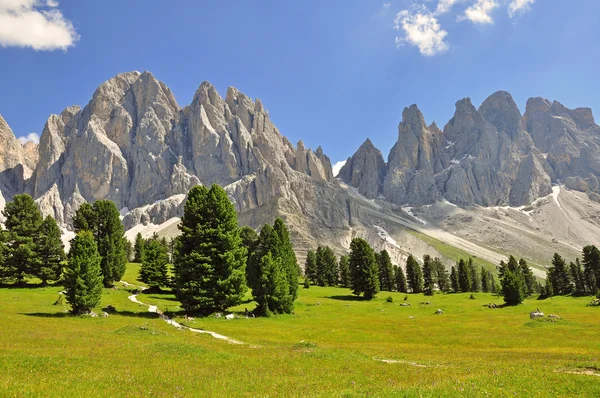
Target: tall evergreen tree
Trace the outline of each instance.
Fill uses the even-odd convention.
[[[43,221],[42,215],[32,197],[26,194],[15,195],[13,201],[6,204],[2,213],[6,219],[5,224],[7,231],[6,235],[5,258],[4,277],[16,280],[18,284],[24,283],[27,277],[40,274],[41,263],[37,252],[36,243]]]
[[[349,263],[349,255],[342,255],[339,260],[340,282],[341,287],[350,288],[352,284],[351,279],[351,275]]]
[[[82,314],[91,310],[99,304],[101,300],[103,279],[100,266],[101,258],[97,250],[96,242],[91,232],[83,230],[72,240],[68,263],[65,273],[64,285],[66,289],[66,296],[68,303],[71,305],[73,314]]]
[[[272,252],[275,259],[281,259],[281,264],[285,272],[287,280],[289,284],[289,291],[293,302],[298,297],[299,279],[300,270],[287,227],[281,217],[274,220],[273,230],[277,237],[277,243],[275,248]],[[337,268],[334,274],[330,279],[334,285],[337,280]]]
[[[459,287],[461,292],[469,292],[471,289],[471,281],[468,264],[462,259],[459,260],[458,267],[458,275]]]
[[[514,271],[508,268],[504,273],[502,280],[502,290],[506,304],[511,305],[516,305],[522,303],[525,297],[525,292],[526,288],[523,276],[518,270]]]
[[[140,269],[140,280],[152,289],[158,289],[169,285],[168,268],[168,258],[167,247],[158,240],[154,239],[150,239],[144,246],[144,251],[143,260]]]
[[[481,269],[481,287],[482,292],[487,293],[489,293],[491,290],[490,282],[488,278],[488,271],[486,271],[482,266]]]
[[[435,287],[434,276],[434,271],[432,268],[432,260],[429,255],[425,255],[423,259],[424,260],[424,264],[422,269],[423,273],[424,285],[423,291],[426,296],[433,296]]]
[[[260,264],[261,258],[271,251],[277,240],[274,236],[273,229],[270,224],[265,224],[261,229],[257,242],[255,243],[253,251],[248,259],[246,271],[247,286],[254,290],[257,286],[258,280],[260,276]]]
[[[434,271],[436,269],[437,279],[437,283],[438,287],[441,291],[445,292],[449,291],[450,287],[450,283],[449,276],[448,272],[446,268],[439,258],[435,258],[432,262]]]
[[[570,273],[566,263],[564,259],[557,253],[555,253],[552,261],[552,265],[549,269],[548,275],[552,284],[553,291],[554,295],[562,295],[569,294],[572,289],[570,278]]]
[[[176,296],[186,311],[209,313],[213,311],[222,311],[229,307],[240,303],[247,289],[245,276],[246,256],[246,249],[242,244],[235,209],[223,188],[213,184],[210,190],[203,186],[196,186],[190,190],[179,227],[182,233],[178,239],[174,261],[174,281]]]
[[[480,281],[481,282],[479,273],[477,267],[475,266],[472,258],[469,258],[468,262],[469,274],[470,279],[471,283],[470,291],[473,292],[479,292],[481,289]]]
[[[317,281],[317,266],[316,253],[310,249],[307,253],[305,264],[305,278],[311,282],[316,283]]]
[[[520,259],[519,263],[520,269],[525,281],[526,291],[526,296],[530,296],[536,291],[537,287],[537,282],[534,275],[532,270],[525,259]]]
[[[338,268],[337,263],[337,259],[333,250],[329,247],[325,247],[319,246],[316,253],[317,275],[317,284],[321,286],[334,286],[337,282]]]
[[[391,259],[388,252],[384,248],[377,257],[379,272],[380,289],[383,291],[388,291],[390,292],[394,290],[394,278],[393,267]]]
[[[66,259],[64,248],[61,237],[61,232],[55,220],[51,216],[47,216],[44,220],[40,228],[39,235],[36,244],[36,251],[39,258],[40,266],[38,272],[34,275],[42,280],[42,284],[46,284],[48,280],[57,281],[61,278],[63,268],[63,264]]]
[[[410,254],[407,259],[406,266],[406,274],[407,284],[412,293],[421,293],[423,290],[423,275],[421,267],[415,258]]]
[[[574,294],[578,295],[584,295],[586,291],[584,274],[582,266],[580,262],[579,258],[577,258],[575,263],[571,262],[570,265],[570,270],[571,278],[575,286]]]
[[[259,276],[256,287],[253,291],[254,300],[258,303],[254,313],[260,316],[268,316],[272,314],[291,313],[294,307],[293,302],[294,300],[292,294],[289,290],[290,285],[289,283],[287,271],[283,265],[281,259],[273,258],[272,253],[270,251],[260,259],[259,272]]]
[[[408,291],[407,280],[403,270],[401,266],[396,266],[395,269],[395,273],[396,289],[398,292],[407,293]]]
[[[137,263],[142,263],[144,258],[145,241],[142,236],[140,232],[136,236],[135,240],[134,249],[134,262]]]
[[[373,298],[378,294],[380,289],[379,285],[378,268],[375,258],[375,253],[368,243],[364,239],[358,238],[354,238],[351,243],[351,250],[349,263],[352,276],[353,290],[353,294],[358,295],[363,294],[365,299],[369,300]]]
[[[460,284],[458,274],[454,265],[451,269],[450,278],[451,286],[452,290],[456,293],[460,292]]]
[[[597,247],[592,245],[587,245],[589,246],[584,247],[582,253],[582,261],[584,268],[584,274],[588,291],[588,292],[594,295],[599,288],[600,290],[600,251]]]
[[[96,222],[94,230],[99,253],[102,258],[101,266],[102,270],[104,286],[109,287],[115,282],[120,280],[125,273],[127,261],[125,247],[125,230],[121,221],[119,211],[113,202],[106,200],[97,200],[93,206],[93,212]]]
[[[95,236],[97,223],[96,214],[93,208],[93,206],[86,202],[82,204],[77,211],[73,219],[73,226],[76,233],[87,230],[87,231],[91,231]]]

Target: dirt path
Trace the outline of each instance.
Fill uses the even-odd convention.
[[[179,329],[185,329],[195,333],[208,334],[217,339],[226,341],[231,344],[236,344],[241,345],[246,343],[240,342],[242,341],[235,340],[223,335],[210,331],[203,330],[191,328],[181,324],[168,317],[158,310],[157,306],[147,304],[142,302],[137,299],[138,294],[133,294],[128,297],[129,300],[137,304],[149,307],[148,308],[148,312],[157,313],[159,317],[169,324]],[[135,287],[143,290],[147,289],[140,286],[133,285],[124,281],[120,281],[126,286]]]

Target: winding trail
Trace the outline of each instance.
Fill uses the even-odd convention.
[[[137,299],[138,294],[133,294],[128,297],[129,300],[137,304],[149,307],[148,308],[148,312],[154,313],[158,314],[160,318],[169,324],[179,329],[184,329],[196,333],[204,334],[208,334],[217,339],[226,341],[231,344],[243,345],[244,343],[240,341],[232,339],[226,336],[210,331],[202,330],[188,327],[177,322],[163,314],[161,311],[159,311],[157,306],[147,304],[142,302]],[[124,281],[120,281],[123,285],[128,286],[134,287],[143,290],[147,289],[146,288],[139,286],[134,285]]]

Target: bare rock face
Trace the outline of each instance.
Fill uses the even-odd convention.
[[[386,165],[381,153],[368,138],[353,156],[349,158],[345,164],[341,169],[338,176],[344,182],[357,188],[360,193],[369,199],[373,199],[379,197],[383,191],[383,182],[386,172]]]
[[[25,181],[30,177],[32,173],[31,169],[27,166],[32,164],[31,160],[27,160],[24,148],[17,139],[9,126],[0,114],[0,189],[5,199],[10,200],[15,194],[22,193],[25,189]]]

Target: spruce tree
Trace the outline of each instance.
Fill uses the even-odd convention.
[[[316,253],[316,260],[317,270],[316,281],[319,286],[334,286],[337,282],[338,269],[337,264],[337,259],[333,250],[329,247],[325,247],[319,246]]]
[[[43,217],[32,197],[26,194],[15,195],[13,201],[6,204],[2,213],[6,219],[5,224],[7,231],[6,235],[5,258],[4,277],[10,279],[16,280],[18,284],[23,284],[27,277],[40,274],[41,263],[37,253],[36,242],[39,236],[40,230],[43,223]]]
[[[286,269],[282,264],[282,259],[274,259],[270,251],[260,259],[259,270],[259,276],[256,287],[253,291],[254,300],[258,303],[254,313],[260,316],[268,316],[272,314],[292,313],[294,307],[293,302],[294,300],[292,294],[289,290],[290,286]]]
[[[406,266],[406,275],[407,283],[408,287],[412,293],[421,293],[423,290],[423,276],[421,267],[415,258],[410,254],[407,259]]]
[[[258,239],[250,256],[247,263],[246,272],[247,285],[252,289],[256,288],[260,274],[260,264],[261,258],[271,251],[277,240],[274,235],[272,226],[269,224],[265,224],[261,229]]]
[[[110,287],[115,282],[120,280],[125,272],[127,263],[125,245],[125,230],[121,221],[119,211],[113,202],[106,200],[97,200],[93,206],[93,213],[96,223],[94,230],[96,240],[99,253],[102,258],[101,266],[102,270],[104,287]]]
[[[185,311],[208,313],[215,311],[222,311],[241,302],[247,289],[245,276],[246,256],[246,249],[242,244],[235,209],[224,190],[216,184],[209,189],[203,186],[196,186],[190,190],[179,227],[181,231],[175,252],[174,265],[174,283],[176,295]]]
[[[73,219],[73,223],[74,231],[77,233],[84,230],[91,231],[95,236],[96,232],[97,221],[95,212],[92,206],[88,203],[83,203],[76,212],[76,213]]]
[[[316,253],[310,249],[307,253],[305,264],[305,279],[316,284],[317,280],[317,266]]]
[[[520,304],[524,300],[526,288],[523,276],[521,274],[518,270],[514,271],[508,268],[504,273],[502,280],[502,290],[504,297],[504,301],[509,305],[516,305]]]
[[[432,264],[433,268],[436,272],[437,276],[437,284],[440,291],[447,292],[450,288],[450,283],[448,271],[442,262],[439,258],[432,259]]]
[[[575,286],[575,291],[573,292],[577,295],[584,295],[586,290],[585,284],[585,280],[583,270],[579,258],[577,258],[575,263],[571,262],[570,265],[570,270],[571,278]]]
[[[553,295],[562,295],[569,294],[572,289],[572,285],[570,279],[570,273],[566,264],[565,260],[557,253],[555,253],[552,261],[552,265],[549,269],[549,273],[548,275],[552,284]]]
[[[425,255],[423,259],[424,260],[424,264],[422,269],[423,271],[424,286],[423,291],[426,296],[433,296],[435,287],[434,276],[434,271],[432,268],[432,260],[429,255]]]
[[[342,287],[349,288],[351,287],[351,275],[349,263],[349,255],[344,255],[340,257],[339,262],[340,280],[340,284]]]
[[[595,294],[600,287],[600,251],[597,247],[592,245],[587,245],[589,246],[584,247],[582,253],[582,264],[583,262],[585,280],[587,287],[588,293]]]
[[[487,293],[491,292],[490,282],[488,278],[488,271],[486,271],[482,266],[481,269],[481,273],[480,271],[481,277],[481,288],[482,292]]]
[[[78,233],[76,237],[71,241],[71,249],[69,253],[69,258],[65,273],[64,285],[66,289],[66,294],[67,302],[71,305],[73,314],[82,314],[90,311],[99,304],[101,300],[103,279],[101,271],[101,258],[98,252],[95,240],[91,232],[85,230]]]
[[[169,285],[168,268],[168,258],[167,247],[159,241],[155,239],[152,239],[144,244],[144,253],[139,275],[142,282],[152,289],[158,289]]]
[[[453,291],[453,292],[458,293],[460,290],[460,286],[458,274],[454,265],[451,269],[450,277],[451,287]]]
[[[470,291],[473,292],[479,292],[481,289],[480,281],[481,282],[479,273],[477,267],[475,266],[472,258],[469,258],[468,262],[469,274],[470,279],[471,283]]]
[[[373,298],[378,294],[380,289],[379,285],[378,268],[375,258],[375,253],[368,243],[364,239],[358,238],[354,238],[351,243],[351,250],[349,262],[352,278],[353,294],[358,295],[363,294],[365,299],[369,300]]]
[[[388,291],[390,292],[394,290],[394,279],[393,266],[388,252],[384,248],[377,257],[379,272],[380,289],[383,291]]]
[[[537,283],[534,275],[532,270],[525,259],[520,259],[519,264],[521,270],[521,274],[523,275],[525,281],[526,291],[526,296],[531,296],[535,292],[537,287]]]
[[[144,258],[145,241],[142,236],[140,232],[136,236],[135,240],[134,249],[134,260],[132,260],[136,263],[142,263]]]
[[[42,223],[36,243],[36,252],[41,266],[35,276],[42,280],[42,284],[46,284],[48,280],[55,281],[60,281],[63,268],[63,264],[66,259],[64,248],[61,237],[61,232],[56,222],[53,217],[47,216]]]
[[[394,271],[395,269],[395,277],[396,289],[398,292],[407,293],[408,289],[406,277],[402,267],[398,266],[395,266]]]
[[[470,292],[472,284],[471,283],[471,279],[468,264],[462,259],[460,259],[458,265],[458,277],[459,287],[461,292]]]
[[[272,252],[274,259],[279,259],[284,270],[289,284],[289,293],[294,301],[298,296],[299,280],[300,270],[287,226],[281,218],[278,218],[274,220],[273,231],[277,237],[277,244],[275,248]],[[334,263],[335,270],[329,280],[333,284],[335,284],[337,280],[337,260]]]

